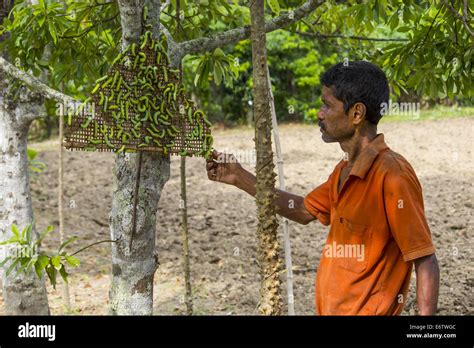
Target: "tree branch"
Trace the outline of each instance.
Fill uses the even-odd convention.
[[[346,36],[338,34],[324,34],[311,32],[307,32],[295,31],[295,33],[296,33],[303,36],[312,37],[318,39],[319,39],[342,38],[363,41],[409,41],[409,39],[397,38],[373,38],[369,37],[353,36]]]
[[[460,14],[450,3],[445,0],[441,0],[442,3],[451,11],[455,18],[460,19],[468,33],[474,38],[474,31],[469,27],[468,22],[469,18],[468,17],[468,12],[467,1],[464,1],[463,6],[463,15]]]
[[[250,36],[250,26],[247,25],[242,27],[231,29],[213,36],[189,40],[178,44],[180,58],[187,54],[192,54],[205,52],[213,50],[219,47],[238,42],[247,38]],[[271,32],[292,24],[307,16],[323,3],[324,3],[324,0],[309,0],[301,6],[293,11],[289,11],[265,23],[265,33]]]
[[[44,97],[55,100],[61,102],[66,105],[76,102],[75,99],[52,88],[41,82],[38,78],[34,77],[27,73],[19,69],[15,66],[7,61],[2,57],[0,57],[0,69],[8,75],[22,82],[33,91],[38,93]],[[40,115],[34,118],[39,118],[42,116]]]
[[[160,11],[163,12],[170,4],[171,0],[166,0],[166,2],[162,5],[161,6]]]

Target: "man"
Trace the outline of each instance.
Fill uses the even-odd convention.
[[[384,72],[374,65],[363,60],[346,64],[338,64],[326,71],[321,78],[323,88],[321,97],[323,104],[318,114],[318,121],[323,141],[327,143],[338,142],[345,153],[344,159],[337,164],[327,181],[315,188],[305,198],[279,190],[275,203],[280,215],[302,224],[318,219],[323,225],[331,225],[317,273],[315,303],[317,312],[321,315],[399,315],[406,301],[413,263],[416,271],[416,288],[418,308],[421,315],[434,315],[436,311],[439,285],[439,270],[430,232],[425,217],[421,186],[413,169],[404,157],[389,149],[385,143],[383,134],[377,134],[377,124],[382,116],[381,111],[389,97],[389,86]],[[213,158],[206,163],[209,179],[233,185],[254,196],[256,179],[230,156],[214,151]]]

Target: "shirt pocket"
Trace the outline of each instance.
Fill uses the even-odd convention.
[[[362,273],[367,267],[370,251],[372,239],[372,227],[353,223],[345,218],[339,217],[340,233],[336,247],[342,252],[343,256],[336,258],[336,262],[339,267],[345,270],[355,273]]]

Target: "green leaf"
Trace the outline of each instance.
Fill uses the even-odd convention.
[[[49,259],[48,257],[44,255],[40,255],[34,265],[37,276],[38,276],[41,280],[43,276],[43,271],[45,268],[49,263]]]
[[[274,14],[278,15],[280,14],[280,5],[278,0],[267,0],[267,3],[270,8]]]
[[[214,67],[214,79],[216,84],[219,85],[222,81],[223,73],[222,75],[223,70],[220,62],[218,61],[216,61]]]
[[[79,259],[73,256],[65,256],[65,258],[68,264],[72,266],[72,267],[76,267],[80,265],[80,263]]]
[[[32,267],[36,264],[37,258],[31,258],[26,267],[25,271],[27,274],[31,271]]]
[[[36,150],[29,148],[27,150],[27,154],[28,158],[30,161],[34,160],[37,156],[38,152]]]
[[[46,230],[45,231],[41,233],[40,237],[38,239],[35,244],[38,245],[39,245],[46,236],[48,234],[52,231],[53,231],[54,228],[52,226],[48,226]]]
[[[20,261],[20,258],[15,258],[17,259],[14,259],[10,266],[8,268],[5,273],[6,276],[8,277],[15,267]]]
[[[54,44],[58,43],[57,42],[56,29],[55,31],[54,23],[52,21],[48,21],[49,29],[49,33],[50,31],[51,36],[53,39]]]
[[[0,242],[0,245],[5,245],[10,244],[17,243],[19,242],[19,238],[17,236],[13,236],[11,237],[7,240],[2,242]]]
[[[9,256],[7,257],[0,262],[0,267],[2,267],[12,258]]]
[[[76,240],[77,240],[78,237],[76,236],[74,236],[68,239],[64,242],[61,245],[59,249],[58,253],[62,253],[60,252],[68,245]]]
[[[12,229],[13,234],[19,239],[21,238],[20,235],[20,231],[19,231],[17,226],[14,224],[13,224],[11,229]]]
[[[68,278],[69,274],[66,271],[63,265],[61,265],[61,267],[59,271],[60,274],[63,280],[67,283],[68,283]]]
[[[61,257],[60,255],[56,255],[51,258],[51,263],[55,268],[59,270],[59,269],[61,266]]]
[[[48,267],[46,267],[46,272],[54,289],[56,288],[56,280],[57,272],[56,268],[51,266],[52,265],[48,265]]]

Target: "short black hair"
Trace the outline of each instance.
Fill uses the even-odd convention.
[[[357,101],[362,103],[367,107],[366,118],[370,123],[377,125],[382,116],[381,111],[384,102],[388,104],[389,94],[389,88],[387,78],[384,72],[377,66],[371,63],[364,61],[348,61],[343,63],[339,63],[330,68],[321,76],[320,80],[322,84],[331,89],[335,97],[344,103],[345,114]]]

